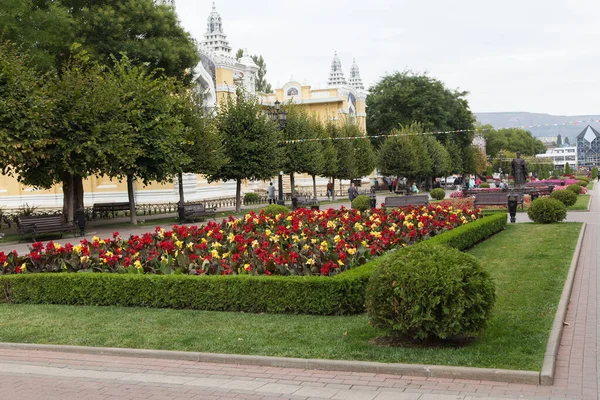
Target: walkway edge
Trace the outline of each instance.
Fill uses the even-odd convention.
[[[554,378],[555,367],[563,331],[563,323],[565,319],[574,282],[575,273],[580,259],[582,243],[587,224],[583,223],[567,277],[557,309],[549,338],[547,344],[540,376],[540,384],[549,386],[553,384]]]
[[[341,360],[308,359],[226,354],[156,350],[117,348],[33,344],[13,343],[0,343],[0,348],[4,349],[46,351],[99,355],[121,356],[143,358],[151,358],[214,363],[241,364],[271,367],[354,372],[416,376],[439,378],[480,380],[539,385],[539,372],[533,371],[521,371],[511,370],[431,365],[405,364],[393,364],[372,362]]]

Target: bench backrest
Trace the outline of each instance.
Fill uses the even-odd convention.
[[[40,226],[53,226],[65,224],[64,223],[62,215],[58,214],[58,215],[29,216],[21,216],[17,217],[17,224],[20,226],[29,226],[33,225]]]
[[[412,205],[424,205],[428,203],[428,195],[412,195],[408,196],[391,196],[385,198],[385,206],[392,207],[398,207]]]
[[[186,204],[183,206],[186,211],[205,211],[205,205],[203,204]]]
[[[508,203],[508,195],[511,193],[505,192],[499,192],[497,193],[479,193],[475,195],[475,202],[479,203],[482,202],[493,202],[495,201],[499,203]],[[518,202],[523,202],[523,193],[512,193],[518,195]]]

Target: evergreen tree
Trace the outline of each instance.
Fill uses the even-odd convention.
[[[560,134],[558,134],[557,137],[556,144],[558,147],[562,146],[562,138]]]

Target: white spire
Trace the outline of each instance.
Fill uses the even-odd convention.
[[[231,48],[223,29],[222,19],[220,15],[216,10],[215,2],[213,2],[212,11],[207,20],[207,29],[204,35],[204,39],[201,44],[211,49],[218,54],[231,54]]]
[[[336,50],[331,66],[331,68],[327,85],[330,86],[340,86],[347,85],[347,82],[342,71],[341,62],[338,56]]]
[[[361,90],[364,90],[364,86],[361,78],[360,75],[359,69],[356,63],[355,59],[353,59],[353,64],[351,68],[350,73],[349,83],[353,88]]]

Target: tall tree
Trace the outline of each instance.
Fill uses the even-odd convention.
[[[290,176],[290,182],[292,193],[292,197],[295,197],[295,173],[308,173],[319,171],[322,161],[322,147],[318,138],[319,132],[315,130],[314,124],[306,111],[297,107],[291,105],[287,107],[288,112],[286,126],[283,137],[287,142],[282,149],[282,170]]]
[[[281,138],[280,134],[273,122],[268,119],[261,111],[261,107],[256,98],[238,88],[235,97],[231,96],[226,97],[221,103],[217,117],[217,125],[225,145],[225,155],[230,161],[213,174],[209,174],[209,181],[221,181],[236,180],[236,211],[239,212],[241,208],[241,184],[243,179],[260,180],[267,180],[277,174],[280,160],[278,143]]]
[[[439,131],[472,130],[475,119],[465,98],[468,93],[449,89],[440,81],[425,75],[414,74],[409,71],[404,71],[385,76],[370,88],[370,94],[367,98],[367,105],[369,112],[367,116],[367,130],[370,137],[388,133],[401,125],[407,126],[415,122],[419,122],[425,131]],[[460,136],[460,141],[463,146],[469,145],[473,137],[473,132],[466,132]],[[446,136],[440,135],[441,142],[445,142]]]
[[[569,138],[570,137],[565,136],[564,140],[564,144],[568,146],[570,145]]]
[[[255,55],[251,57],[255,63],[259,68],[257,73],[256,84],[256,91],[264,93],[272,93],[273,91],[270,83],[267,82],[265,77],[267,72],[266,62],[264,60],[262,55],[259,56]]]
[[[431,135],[427,135],[423,138],[427,149],[427,151],[431,160],[431,174],[427,177],[444,177],[451,173],[452,166],[452,162],[447,150],[436,138]]]
[[[358,176],[352,140],[348,139],[355,134],[354,127],[347,120],[346,122],[339,125],[334,122],[330,122],[327,127],[328,133],[336,150],[337,156],[337,168],[332,176],[334,182],[335,184],[335,179],[343,180],[344,179],[354,179]]]
[[[323,164],[321,169],[316,174],[332,179],[337,173],[339,166],[337,149],[331,138],[332,130],[338,129],[332,124],[328,124],[324,127],[323,125],[320,133],[323,139],[322,144],[323,148],[322,152],[323,156]],[[335,200],[335,186],[333,192],[333,200]],[[315,177],[313,177],[313,182],[315,181]]]
[[[560,134],[558,134],[557,137],[556,145],[559,147],[562,146],[562,138]]]

